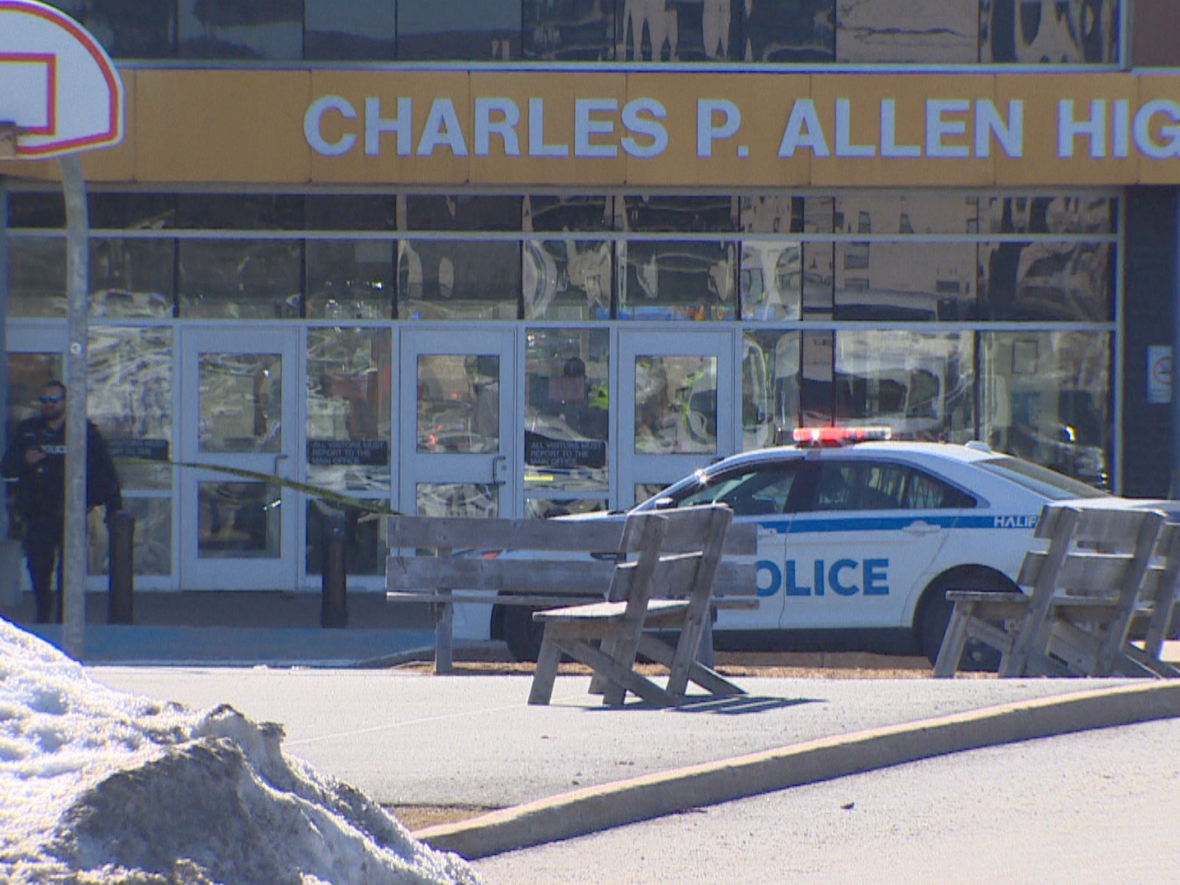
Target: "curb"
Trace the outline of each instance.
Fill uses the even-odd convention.
[[[455,823],[424,828],[411,835],[435,849],[454,852],[469,860],[570,838],[690,809],[961,751],[1105,727],[1180,717],[1180,680],[1116,686],[1012,703],[936,718],[856,732],[568,792]]]

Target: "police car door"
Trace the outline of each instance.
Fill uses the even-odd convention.
[[[791,521],[782,572],[784,603],[782,629],[869,628],[898,627],[911,587],[932,577],[935,561],[947,538],[946,520],[940,520],[938,510],[928,508],[921,489],[927,481],[943,483],[905,464],[887,460],[836,456],[810,460],[811,499]]]

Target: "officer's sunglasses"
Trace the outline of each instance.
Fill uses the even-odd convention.
[[[39,397],[42,404],[53,404],[61,402],[65,397],[60,396],[51,396],[47,395]]]

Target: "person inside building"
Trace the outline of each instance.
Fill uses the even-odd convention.
[[[66,388],[60,381],[52,380],[43,385],[40,400],[41,413],[18,424],[0,464],[0,474],[17,480],[16,509],[24,524],[24,550],[35,597],[37,623],[62,622],[63,606],[61,555],[63,551],[66,435]],[[122,506],[119,480],[104,439],[94,424],[87,421],[87,510],[103,504],[108,517]],[[56,590],[53,582],[56,564]]]

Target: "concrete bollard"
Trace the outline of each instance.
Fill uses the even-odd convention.
[[[108,516],[109,548],[109,591],[108,624],[133,624],[134,533],[135,517],[125,511],[116,511]]]
[[[342,628],[348,625],[346,584],[347,578],[346,546],[347,534],[347,523],[344,513],[336,511],[324,514],[322,534],[322,594],[321,625],[326,628]]]

